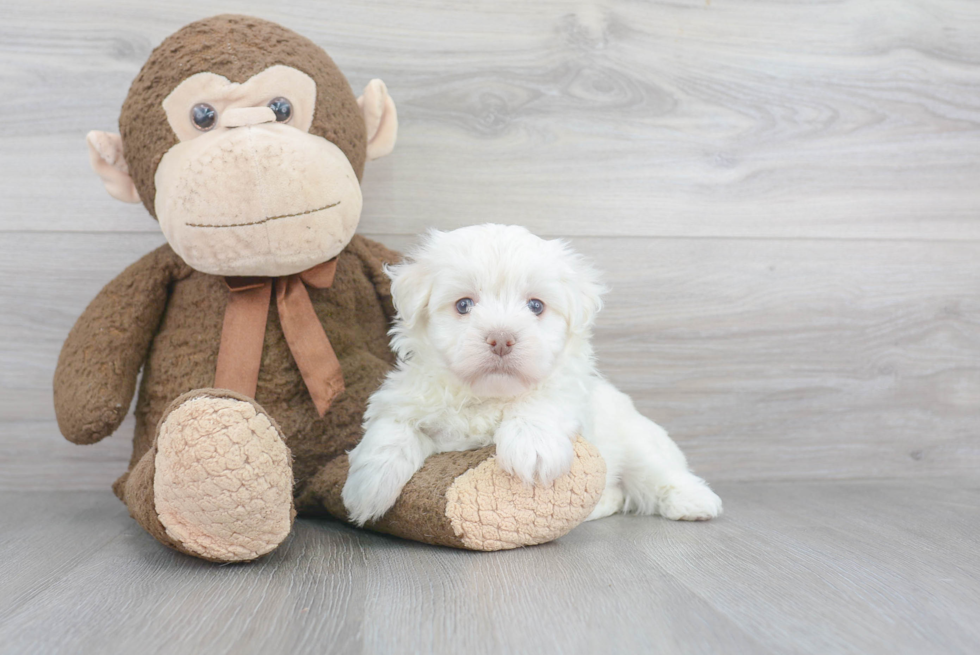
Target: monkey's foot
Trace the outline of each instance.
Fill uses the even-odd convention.
[[[230,392],[210,389],[188,393],[175,401],[159,425],[155,450],[153,500],[160,524],[178,549],[209,560],[227,562],[253,560],[275,549],[289,533],[294,515],[292,499],[293,481],[290,453],[275,422],[254,401]]]
[[[471,451],[442,453],[430,457],[404,488],[394,506],[379,521],[366,523],[366,528],[422,542],[472,550],[493,551],[545,543],[562,536],[584,521],[596,506],[605,486],[606,466],[596,448],[581,438],[574,443],[575,457],[570,471],[547,486],[527,485],[498,466],[492,447]],[[301,511],[315,511],[317,505],[340,519],[347,518],[341,495],[348,469],[347,457],[342,455],[322,469],[298,501]]]
[[[455,479],[446,493],[446,514],[456,535],[467,549],[490,551],[544,543],[564,535],[587,518],[600,498],[605,482],[605,465],[596,448],[581,438],[574,445],[576,456],[570,471],[547,486],[530,486],[499,467],[495,457],[486,460]]]

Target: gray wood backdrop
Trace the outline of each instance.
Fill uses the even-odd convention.
[[[486,0],[274,3],[246,1],[140,3],[120,0],[2,1],[0,16],[0,488],[102,489],[126,467],[132,422],[98,446],[76,447],[60,438],[52,411],[51,378],[61,342],[89,299],[126,265],[164,241],[145,210],[109,199],[89,167],[83,138],[88,129],[113,130],[128,86],[154,45],[185,23],[218,12],[245,12],[280,22],[327,48],[358,92],[371,77],[383,77],[398,105],[401,127],[396,151],[367,169],[362,233],[403,249],[423,230],[492,221],[524,224],[541,235],[567,237],[604,270],[611,290],[595,336],[601,369],[683,445],[698,473],[717,481],[918,477],[976,473],[980,458],[980,6],[971,0],[818,1],[706,0],[647,2]]]

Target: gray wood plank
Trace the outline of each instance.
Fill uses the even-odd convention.
[[[52,489],[91,490],[107,490],[118,477],[127,471],[132,449],[132,440],[135,427],[135,418],[130,413],[116,433],[97,444],[81,446],[70,443],[62,436],[55,421],[0,421],[0,490],[35,490],[40,491]],[[51,403],[49,391],[47,403]]]
[[[587,238],[574,240],[572,245],[595,260],[611,289],[595,335],[600,369],[636,401],[641,410],[665,426],[688,453],[694,468],[711,480],[744,480],[932,476],[980,469],[980,286],[980,243]],[[12,423],[0,427],[0,488],[102,488],[119,474],[128,452],[129,426],[104,444],[76,449],[61,441],[53,421],[50,384],[61,343],[79,313],[105,282],[162,240],[155,234],[65,234],[9,233],[0,243],[0,380],[0,420]],[[411,238],[372,234],[397,249],[411,245]],[[23,278],[22,271],[36,261],[58,262]]]
[[[966,531],[972,534],[979,511],[976,478],[969,482],[955,481],[935,485],[927,482],[857,483],[806,485],[783,484],[754,486],[747,499],[738,494],[726,504],[727,518],[712,541],[658,543],[650,541],[637,544],[645,554],[660,561],[689,587],[755,638],[772,645],[793,644],[789,651],[822,653],[971,653],[980,646],[980,571],[976,557],[976,536],[968,536],[969,542],[950,548]],[[925,617],[942,614],[942,627]],[[712,548],[713,543],[725,543],[725,548]]]
[[[0,626],[14,613],[48,588],[71,574],[74,569],[102,550],[114,539],[130,527],[126,508],[109,493],[62,494],[41,492],[35,493],[0,494],[0,554],[0,589]]]
[[[215,566],[168,551],[140,531],[109,493],[4,493],[0,513],[19,512],[0,541],[0,582],[22,589],[14,601],[0,598],[0,652],[155,653],[363,652],[574,653],[611,652],[709,653],[972,653],[980,645],[980,567],[968,543],[976,544],[980,514],[980,485],[976,477],[918,482],[915,486],[895,481],[831,483],[727,483],[716,486],[726,502],[726,516],[710,523],[688,524],[647,517],[616,517],[584,525],[551,545],[487,555],[429,547],[359,531],[332,522],[301,520],[280,550],[250,566]],[[56,575],[36,575],[44,565],[61,566]],[[102,548],[85,550],[79,543],[96,542],[108,535]],[[65,524],[74,509],[78,519]]]
[[[980,469],[980,286],[980,252],[974,243],[892,243],[867,241],[640,240],[575,240],[606,271],[613,290],[598,321],[596,344],[600,369],[636,400],[640,409],[663,424],[686,449],[694,466],[710,479],[842,478],[942,475],[951,470],[970,472]]]
[[[220,11],[245,12],[280,21],[326,46],[358,90],[372,77],[384,77],[399,105],[402,126],[395,154],[368,167],[364,228],[369,232],[415,234],[432,225],[448,227],[488,221],[519,222],[551,235],[923,238],[942,239],[980,238],[977,149],[980,145],[980,13],[969,0],[900,0],[885,7],[856,0],[829,5],[787,1],[675,2],[481,0],[461,6],[441,0],[396,2],[273,5],[255,0],[148,4],[113,0],[8,3],[0,31],[0,107],[7,118],[0,127],[0,193],[5,205],[0,230],[156,230],[142,209],[111,202],[89,171],[82,137],[88,129],[113,129],[127,87],[153,46],[184,23]]]

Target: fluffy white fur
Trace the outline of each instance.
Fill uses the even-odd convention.
[[[381,517],[393,504],[406,484],[429,455],[496,444],[497,463],[529,484],[548,484],[569,470],[573,457],[572,441],[579,434],[599,448],[608,468],[606,488],[590,520],[622,511],[656,514],[675,520],[707,520],[720,514],[723,504],[703,480],[689,472],[684,455],[663,429],[637,412],[631,400],[596,372],[590,339],[603,288],[594,269],[563,242],[542,240],[521,227],[489,224],[429,234],[408,261],[389,270],[397,316],[391,342],[399,362],[370,400],[365,416],[365,437],[350,453],[350,472],[341,496],[352,520],[359,524]],[[460,314],[456,303],[465,297],[473,300],[471,312]],[[535,316],[528,304],[533,298],[544,302],[544,311]],[[510,352],[503,354],[495,342],[512,344]]]

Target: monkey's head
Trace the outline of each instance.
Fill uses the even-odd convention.
[[[87,136],[92,164],[112,196],[128,202],[142,202],[158,222],[171,247],[193,268],[213,275],[276,276],[297,273],[334,257],[349,243],[359,220],[362,204],[359,182],[365,161],[390,153],[398,130],[395,106],[380,79],[371,81],[360,98],[355,98],[346,79],[326,53],[313,42],[279,25],[250,17],[223,15],[192,23],[173,34],[154,50],[132,85],[119,117],[120,135],[93,131]]]

